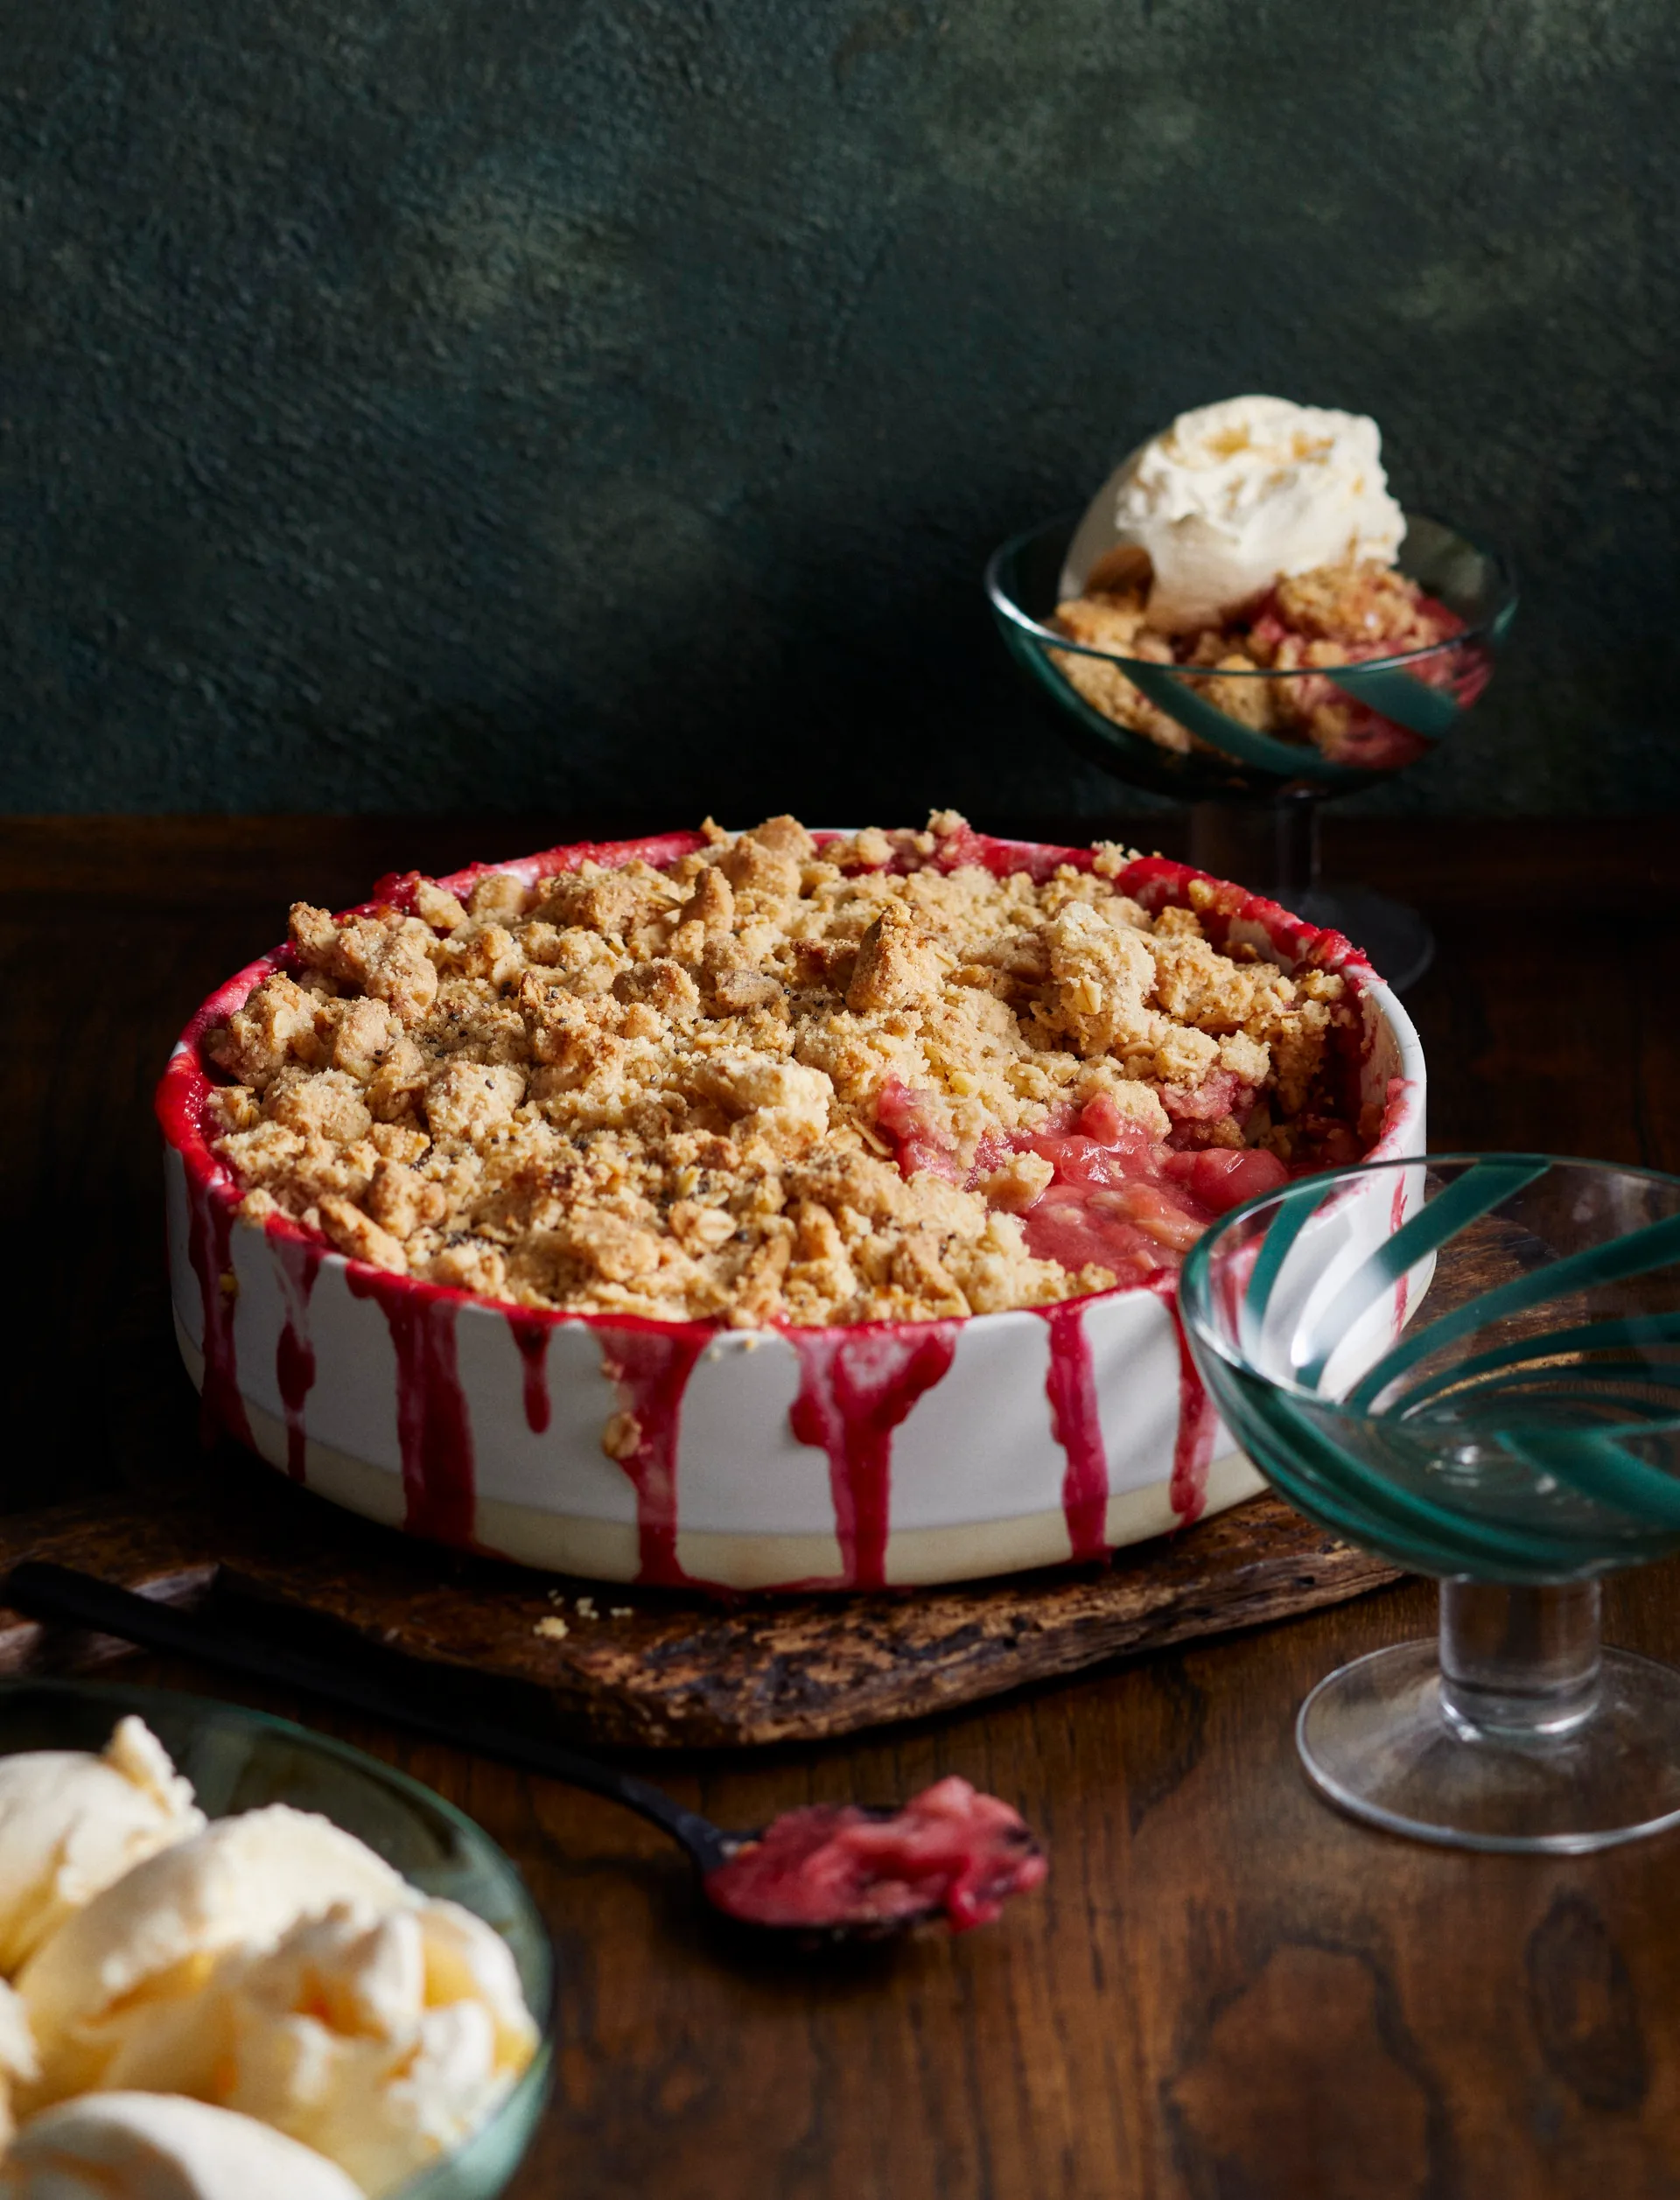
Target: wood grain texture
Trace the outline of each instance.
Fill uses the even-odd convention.
[[[689,1804],[740,1825],[808,1800],[890,1797],[951,1771],[1007,1795],[1047,1839],[1051,1878],[992,1930],[816,1969],[742,1953],[697,1916],[685,1866],[654,1832],[604,1804],[273,1689],[233,1690],[204,1670],[148,1660],[128,1670],[298,1716],[401,1765],[477,1816],[521,1863],[556,1934],[564,1979],[554,2103],[509,2200],[708,2200],[738,2189],[806,2200],[1667,2200],[1680,2195],[1680,1840],[1669,1837],[1580,1860],[1464,1856],[1395,1841],[1343,1821],[1311,1795],[1295,1766],[1290,1724],[1305,1691],[1335,1664],[1432,1625],[1433,1594],[1408,1583],[1269,1629],[1186,1643],[986,1703],[835,1742],[662,1755],[658,1776]],[[12,1401],[43,1408],[0,1458],[7,1500],[166,1503],[192,1447],[192,1404],[163,1324],[156,1158],[144,1097],[167,1039],[211,981],[274,937],[287,888],[340,896],[419,847],[419,829],[207,821],[107,829],[60,819],[11,837],[24,884],[0,865],[0,952],[13,1019],[0,1065],[9,1125],[0,1169],[33,1270],[15,1317]],[[1680,948],[1673,826],[1663,819],[1575,829],[1331,820],[1332,865],[1424,904],[1441,940],[1438,966],[1409,1001],[1428,1049],[1435,1146],[1522,1145],[1680,1165],[1680,1061],[1655,977]],[[1632,1649],[1680,1662],[1680,1566],[1666,1563],[1607,1586],[1606,1635]],[[427,824],[434,864],[514,845]],[[63,1010],[67,977],[88,987],[74,1028]],[[241,874],[261,891],[222,898]]]
[[[542,1691],[554,1727],[594,1743],[632,1748],[719,1748],[823,1739],[946,1710],[1144,1649],[1284,1617],[1380,1586],[1396,1571],[1313,1528],[1271,1497],[1261,1497],[1182,1534],[1123,1554],[1113,1566],[923,1593],[712,1601],[556,1577],[431,1549],[346,1517],[222,1446],[199,1488],[163,1506],[95,1502],[0,1517],[0,1574],[25,1559],[48,1559],[166,1601],[196,1602],[209,1595],[261,1600],[270,1624],[329,1624],[341,1657],[372,1650]],[[116,1654],[106,1639],[58,1636],[0,1608],[0,1674],[66,1669]]]

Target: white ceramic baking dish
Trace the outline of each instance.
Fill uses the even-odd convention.
[[[202,1006],[178,1042],[160,1086],[172,1299],[182,1355],[213,1418],[298,1482],[355,1512],[438,1541],[602,1580],[757,1589],[930,1584],[1097,1557],[1242,1501],[1261,1485],[1212,1412],[1183,1344],[1170,1283],[1126,1286],[1060,1306],[930,1322],[761,1331],[531,1312],[378,1271],[340,1255],[290,1224],[239,1221],[237,1187],[206,1145],[200,1118],[211,1082],[200,1044],[287,952],[242,970]],[[1202,917],[1216,942],[1247,941],[1292,968],[1322,966],[1344,974],[1362,1014],[1358,1051],[1345,1065],[1354,1104],[1381,1115],[1376,1159],[1424,1152],[1425,1070],[1415,1029],[1388,990],[1341,935],[1320,931],[1233,886]],[[463,891],[490,868],[529,879],[582,862],[670,861],[698,841],[683,833],[649,841],[574,847],[458,874],[444,883]],[[1199,872],[1150,858],[1133,865],[1116,884],[1151,907],[1180,902]],[[1089,852],[978,838],[969,853],[1003,871],[1090,863]],[[607,1420],[628,1409],[640,1433],[633,1456],[618,1460],[602,1448]],[[1372,1214],[1377,1233],[1400,1217]]]

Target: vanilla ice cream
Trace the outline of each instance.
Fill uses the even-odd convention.
[[[0,2200],[361,2200],[357,2188],[343,2171],[297,2141],[245,2117],[193,2099],[140,2092],[95,2093],[46,2111],[30,2122],[0,2163]]]
[[[1100,562],[1127,551],[1146,555],[1152,577],[1147,608],[1149,625],[1167,633],[1189,633],[1218,625],[1282,578],[1354,557],[1393,564],[1406,526],[1401,508],[1387,490],[1377,425],[1371,418],[1250,395],[1188,411],[1130,454],[1094,500],[1071,544],[1060,585],[1065,599],[1083,593]]]
[[[340,2164],[368,2195],[381,2196],[460,2145],[486,2119],[532,2059],[537,2039],[508,1947],[481,1919],[448,1902],[431,1901],[373,1918],[346,1906],[298,1927],[265,1955],[225,1962],[215,2098],[291,2135]]]
[[[215,2003],[202,1992],[223,1954],[271,1946],[299,1922],[347,1902],[371,1916],[420,1901],[417,1892],[361,1842],[323,1818],[277,1804],[220,1821],[140,1863],[77,1911],[38,1948],[17,1979],[42,2064],[40,2083],[24,2096],[31,2108],[91,2090],[150,2090],[200,2094],[209,2091],[217,2045]]]
[[[16,2126],[12,2105],[14,2094],[22,2087],[33,2084],[39,2077],[38,2062],[24,2004],[12,1988],[0,1981],[0,2152],[5,2147]]]
[[[176,1773],[167,1753],[139,1719],[130,1716],[119,1721],[102,1755],[63,1751],[27,1752],[0,1757],[0,1976],[10,1976],[60,1924],[132,1867],[200,1832],[205,1824],[188,1782]]]

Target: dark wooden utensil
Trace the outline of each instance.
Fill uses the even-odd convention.
[[[891,1916],[872,1914],[817,1923],[751,1920],[718,1898],[714,1881],[724,1867],[771,1829],[731,1832],[686,1808],[650,1782],[556,1743],[486,1719],[426,1708],[378,1671],[330,1662],[289,1643],[270,1642],[228,1619],[181,1611],[68,1567],[33,1560],[16,1566],[0,1584],[6,1602],[32,1618],[83,1628],[150,1650],[190,1657],[258,1681],[284,1683],[469,1752],[479,1752],[616,1802],[658,1827],[682,1846],[696,1868],[703,1895],[735,1925],[809,1946],[886,1939],[940,1915],[946,1903],[938,1896],[908,1905]],[[1038,1845],[1024,1829],[1012,1853],[1017,1865],[1039,1857]],[[864,1817],[891,1818],[900,1806],[862,1806]]]

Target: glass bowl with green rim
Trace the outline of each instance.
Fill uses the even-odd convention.
[[[1061,730],[1093,760],[1131,785],[1188,802],[1268,798],[1295,790],[1325,795],[1368,788],[1421,757],[1457,730],[1489,682],[1495,653],[1515,614],[1517,586],[1506,554],[1466,530],[1422,514],[1408,514],[1397,567],[1463,622],[1461,633],[1428,648],[1359,662],[1302,669],[1237,671],[1142,659],[1068,638],[1053,626],[1065,558],[1082,513],[1065,513],[1007,540],[988,562],[984,583],[996,622],[1010,653],[1053,704]],[[1079,662],[1113,669],[1140,700],[1176,727],[1184,746],[1170,748],[1105,713],[1076,686],[1068,669]],[[1265,729],[1255,721],[1276,718],[1278,697],[1338,701],[1348,726],[1334,753]],[[1249,707],[1241,697],[1266,698],[1269,708]]]
[[[1224,1419],[1256,1467],[1296,1509],[1346,1539],[1441,1582],[1438,1642],[1405,1643],[1360,1658],[1322,1681],[1301,1707],[1297,1741],[1306,1773],[1330,1801],[1388,1830],[1466,1848],[1569,1853],[1592,1850],[1680,1823],[1680,1671],[1600,1643],[1600,1578],[1680,1550],[1680,1178],[1616,1164],[1516,1153],[1427,1157],[1311,1176],[1222,1217],[1186,1258],[1179,1300],[1194,1356]]]
[[[455,1902],[480,1916],[508,1942],[541,2036],[533,2061],[489,2117],[455,2152],[396,2187],[386,2200],[490,2200],[503,2191],[529,2145],[550,2085],[553,2049],[554,1960],[547,1931],[516,1867],[473,1821],[422,1784],[353,1747],[283,1720],[210,1698],[110,1682],[19,1679],[0,1683],[0,1755],[37,1748],[102,1750],[117,1720],[131,1713],[145,1720],[193,1787],[201,1810],[212,1819],[280,1802],[319,1813],[360,1839],[425,1894]]]

